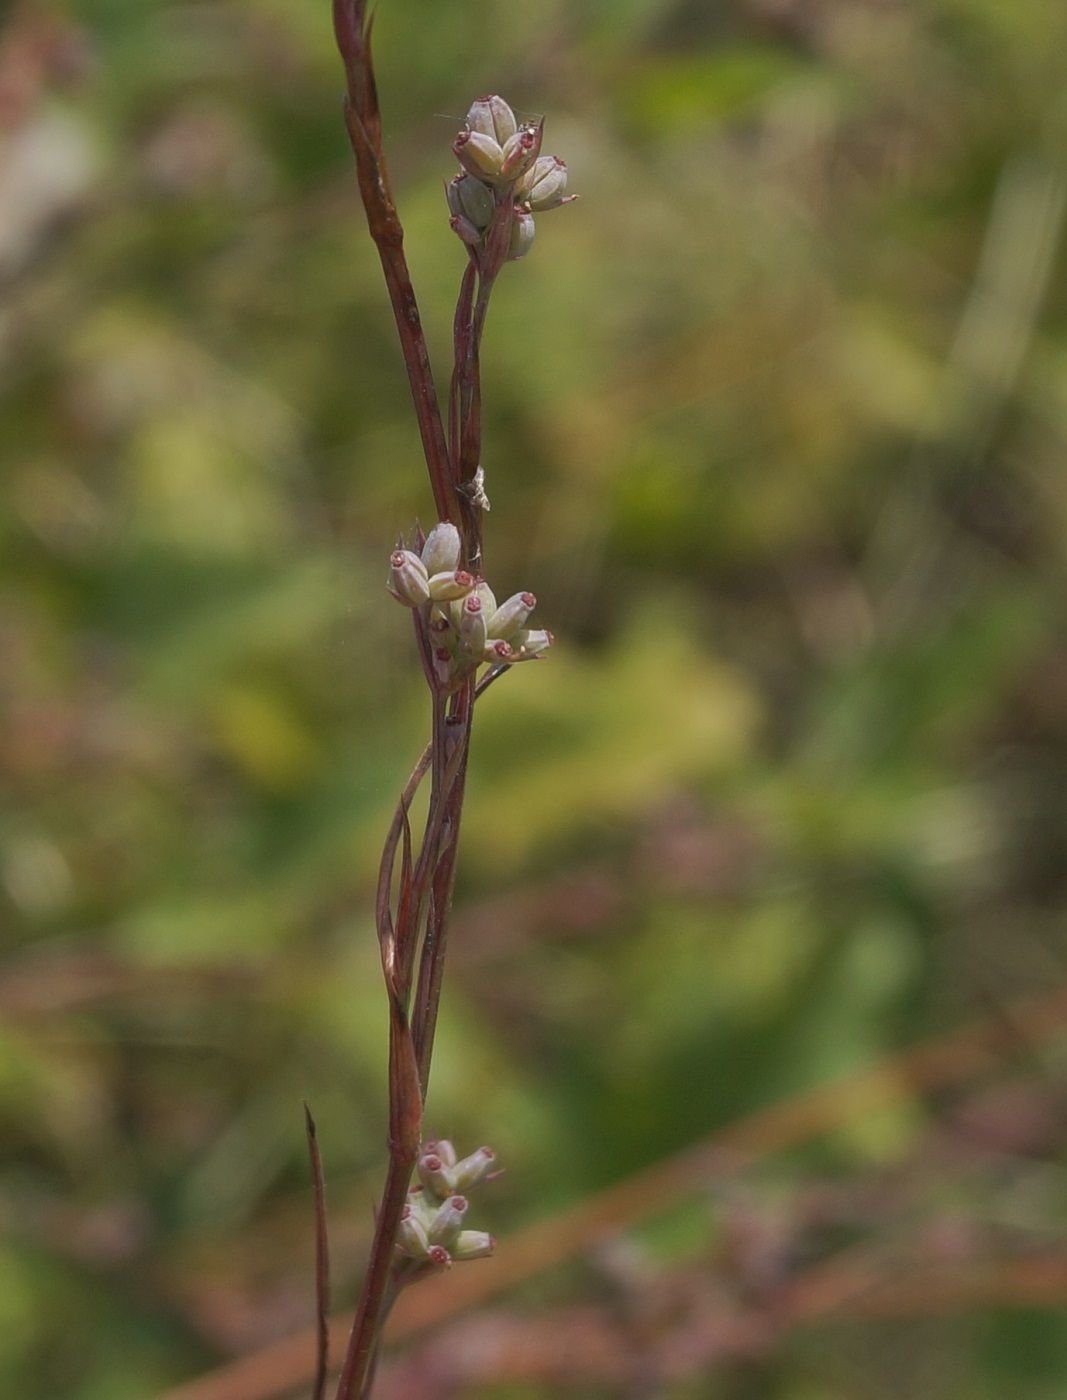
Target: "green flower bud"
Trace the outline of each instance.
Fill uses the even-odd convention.
[[[508,260],[517,260],[526,255],[532,246],[535,234],[534,220],[531,214],[516,208],[509,243]]]
[[[392,596],[405,605],[411,607],[418,607],[429,600],[430,594],[426,568],[419,556],[406,549],[397,549],[390,555],[390,571],[387,586]]]
[[[466,120],[467,127],[491,137],[501,146],[517,131],[517,122],[513,111],[505,100],[495,94],[476,100],[469,109]]]
[[[449,1247],[459,1235],[468,1205],[466,1198],[460,1195],[449,1196],[440,1206],[431,1221],[428,1231],[428,1241]]]
[[[428,580],[428,595],[439,602],[463,598],[472,592],[475,586],[475,581],[471,574],[464,570],[441,571],[430,576]]]
[[[522,592],[511,596],[491,614],[487,626],[487,633],[490,638],[510,639],[514,633],[524,626],[525,622],[536,605],[536,597],[532,593]]]
[[[486,620],[481,600],[475,592],[463,600],[459,629],[460,642],[462,649],[466,655],[480,658],[485,649],[487,639]]]
[[[429,1237],[425,1226],[411,1205],[405,1205],[397,1233],[397,1243],[401,1251],[413,1258],[422,1259],[427,1258],[429,1247]]]
[[[499,179],[504,158],[502,149],[495,139],[480,132],[467,130],[460,132],[454,140],[452,149],[460,163],[467,172],[477,178],[495,181]]]
[[[493,218],[496,206],[492,190],[482,181],[471,175],[456,176],[446,187],[446,197],[452,216],[463,218],[480,231],[487,229]]]
[[[426,538],[422,551],[421,558],[429,576],[448,571],[453,571],[458,568],[461,548],[460,534],[456,526],[450,522],[444,521],[435,525]]]
[[[453,1170],[453,1178],[456,1184],[456,1191],[467,1190],[483,1181],[493,1169],[496,1157],[492,1149],[483,1145],[473,1153],[457,1162]]]
[[[498,178],[502,181],[510,181],[518,179],[533,165],[539,153],[543,134],[543,122],[536,125],[528,124],[518,129],[503,145],[501,162],[498,168]]]
[[[532,211],[541,211],[557,207],[564,202],[567,180],[567,168],[565,162],[555,156],[541,156],[515,185],[515,199],[529,206]]]
[[[495,1238],[484,1231],[461,1231],[451,1248],[452,1256],[455,1260],[466,1261],[491,1256],[495,1250]]]

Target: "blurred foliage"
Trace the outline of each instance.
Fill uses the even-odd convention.
[[[375,37],[389,150],[440,377],[463,256],[444,220],[449,141],[472,96],[496,89],[547,123],[582,201],[542,221],[536,250],[499,285],[485,352],[489,564],[501,588],[534,587],[560,643],[551,661],[511,675],[483,701],[430,1123],[468,1146],[489,1139],[509,1167],[491,1208],[503,1236],[752,1110],[1062,976],[1067,834],[1067,652],[1064,648],[1067,398],[1065,9],[1035,0],[611,0],[381,0]],[[0,1211],[0,1389],[23,1397],[140,1398],[310,1320],[311,1223],[299,1102],[314,1104],[329,1173],[340,1297],[352,1297],[384,1142],[384,1013],[370,915],[378,842],[428,723],[408,627],[383,592],[385,550],[429,503],[401,365],[339,118],[340,75],[325,0],[55,0],[7,8],[0,48],[0,1010]],[[675,1397],[1060,1396],[1067,1336],[1062,1313],[975,1311],[948,1324],[822,1332],[661,1393]],[[816,1165],[847,1180],[910,1155],[929,1124],[918,1103],[835,1135]],[[980,1221],[1001,1208],[963,1176],[946,1199]],[[1029,1230],[1062,1234],[1063,1210],[1038,1193]],[[511,1398],[565,1392],[501,1381],[462,1392]],[[801,1155],[771,1183],[789,1199],[814,1165]],[[533,1300],[602,1289],[579,1271]]]

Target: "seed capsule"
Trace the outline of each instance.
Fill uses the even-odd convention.
[[[557,207],[563,203],[567,184],[567,168],[565,162],[555,156],[543,156],[538,158],[518,182],[515,189],[515,199],[529,206],[532,211],[541,211]]]
[[[508,256],[509,261],[517,260],[525,256],[529,251],[533,244],[535,233],[534,219],[530,213],[516,209],[510,236]]]
[[[533,165],[539,153],[542,139],[543,123],[523,125],[503,145],[501,162],[498,168],[499,180],[509,181],[518,179]]]
[[[469,128],[491,137],[501,146],[516,132],[517,122],[513,111],[505,100],[495,94],[475,100],[467,113],[466,123]]]
[[[446,195],[449,208],[453,216],[464,218],[478,230],[483,232],[492,221],[496,205],[492,191],[483,181],[468,174],[457,176],[446,186]]]
[[[479,131],[465,130],[459,133],[453,143],[452,149],[460,163],[469,174],[482,179],[496,180],[500,178],[505,155],[498,142],[493,138]]]

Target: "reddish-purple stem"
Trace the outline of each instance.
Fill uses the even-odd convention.
[[[447,700],[435,678],[426,614],[421,610],[414,614],[420,654],[433,702],[433,737],[401,795],[385,844],[379,873],[376,918],[389,1004],[389,1167],[375,1226],[367,1272],[343,1364],[336,1400],[365,1400],[371,1389],[382,1326],[396,1293],[413,1276],[394,1246],[417,1154],[440,997],[475,698],[501,673],[492,671],[477,687],[470,678]],[[481,572],[481,508],[471,491],[481,452],[480,346],[491,290],[508,253],[514,210],[510,190],[502,193],[482,250],[472,256],[462,280],[454,324],[454,356],[446,439],[415,296],[403,251],[403,231],[392,196],[382,147],[380,114],[372,65],[366,0],[333,0],[335,32],[347,75],[345,118],[370,233],[377,247],[398,330],[438,518],[453,521],[460,528],[464,565]],[[413,861],[408,812],[417,787],[428,768],[432,774],[429,804],[418,857]],[[424,924],[417,985],[411,997],[415,958]],[[398,847],[402,853],[394,917],[393,894]]]
[[[403,229],[393,201],[381,140],[380,116],[371,58],[370,36],[365,0],[333,0],[334,29],[345,69],[347,85],[345,121],[356,162],[359,185],[371,235],[377,246],[402,348],[438,518],[459,522],[456,496],[452,486],[447,446],[418,306],[403,250]]]

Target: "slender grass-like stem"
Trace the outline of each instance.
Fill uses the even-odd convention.
[[[377,1343],[388,1302],[390,1278],[394,1260],[395,1240],[416,1158],[418,1142],[390,1143],[390,1158],[383,1195],[379,1206],[368,1269],[353,1325],[335,1400],[360,1400],[367,1394]]]
[[[438,516],[443,520],[457,520],[458,510],[449,467],[448,451],[418,306],[403,249],[403,229],[395,207],[381,141],[381,124],[371,53],[371,37],[365,0],[333,0],[334,30],[346,73],[345,121],[356,162],[358,180],[370,232],[378,250],[408,376],[423,449]]]
[[[453,360],[446,436],[384,157],[365,0],[333,0],[334,27],[346,74],[345,118],[369,229],[377,248],[396,322],[438,520],[428,539],[417,531],[418,554],[398,543],[391,557],[390,591],[412,611],[418,650],[431,701],[432,738],[401,794],[383,849],[377,886],[376,924],[389,1007],[389,1162],[364,1281],[344,1358],[336,1400],[366,1400],[372,1388],[385,1318],[402,1286],[430,1270],[492,1252],[491,1236],[460,1228],[468,1202],[460,1192],[484,1178],[494,1155],[485,1147],[460,1162],[450,1142],[429,1143],[420,1158],[422,1120],[441,996],[475,700],[509,666],[542,654],[552,635],[524,630],[534,595],[517,593],[501,608],[482,577],[482,516],[487,507],[481,465],[481,345],[492,288],[506,261],[516,255],[513,236],[532,223],[528,207],[518,205],[518,181],[533,165],[540,147],[541,125],[518,128],[512,110],[498,97],[477,100],[452,148],[459,159],[466,144],[482,145],[498,163],[487,184],[472,176],[482,232],[455,212],[451,224],[469,246],[453,324]],[[429,800],[416,852],[409,814],[415,794],[425,774],[430,773]],[[322,1260],[325,1225],[314,1131],[309,1127],[316,1177]],[[500,145],[481,130],[490,119],[503,122]],[[417,1161],[422,1185],[410,1190]],[[475,677],[483,663],[491,668],[479,683]],[[327,1362],[320,1351],[320,1378]]]

